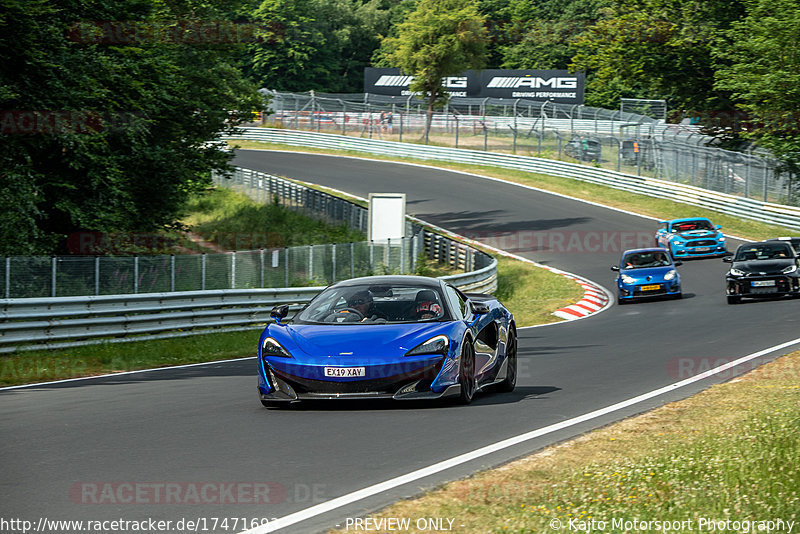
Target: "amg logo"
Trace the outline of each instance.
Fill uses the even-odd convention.
[[[379,87],[408,87],[414,79],[414,76],[400,75],[381,75],[379,79],[375,82],[374,86]],[[467,88],[467,77],[446,77],[442,79],[442,85],[446,88]]]
[[[573,89],[577,88],[578,81],[577,77],[556,77],[547,79],[538,77],[493,77],[486,87],[491,88],[519,88],[523,87],[532,88],[537,88],[547,87],[555,89]]]

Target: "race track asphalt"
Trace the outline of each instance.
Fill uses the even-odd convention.
[[[174,521],[219,518],[267,518],[280,517],[499,441],[649,392],[726,361],[797,338],[798,301],[767,301],[728,306],[723,293],[725,265],[718,259],[689,261],[679,268],[686,298],[615,306],[589,319],[520,330],[518,387],[513,393],[481,395],[468,407],[383,402],[309,403],[290,410],[265,410],[257,401],[254,359],[11,390],[0,391],[0,518],[102,520],[151,518]],[[238,166],[309,181],[365,197],[371,192],[405,192],[409,214],[549,265],[570,271],[612,288],[614,274],[608,268],[618,262],[621,245],[651,244],[657,223],[646,218],[482,178],[423,167],[356,159],[280,152],[240,151],[235,162]],[[732,376],[730,371],[621,410],[505,449],[296,524],[280,532],[318,532],[427,488],[499,464],[630,415],[688,395]],[[205,485],[215,491],[225,482],[247,489],[254,483],[268,483],[273,502],[253,505],[246,495],[234,495],[233,503],[194,504],[185,491]],[[148,484],[178,484],[183,492],[178,503],[155,497]],[[150,493],[127,503],[121,483]],[[735,371],[741,372],[796,347],[790,347],[754,360]],[[104,489],[117,493],[94,505]],[[229,526],[206,531],[233,532]]]

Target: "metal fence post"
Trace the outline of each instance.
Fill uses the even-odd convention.
[[[57,259],[54,255],[51,259],[51,297],[56,297],[56,279],[57,263]]]
[[[335,243],[331,245],[332,259],[332,276],[331,283],[335,283],[336,281],[336,245]]]
[[[309,245],[309,254],[308,273],[308,277],[309,281],[314,279],[313,272],[313,245]]]
[[[134,258],[134,294],[138,294],[139,290],[139,258],[137,254]]]
[[[5,257],[5,288],[4,293],[6,299],[10,298],[10,268],[11,266],[10,257]]]
[[[265,257],[265,252],[263,248],[259,249],[260,263],[259,280],[261,288],[264,288],[265,280],[264,281]]]
[[[350,277],[353,278],[355,277],[355,267],[354,262],[355,264],[354,255],[354,244],[352,241],[350,244]]]
[[[231,254],[231,289],[236,289],[236,253],[234,250]]]
[[[289,248],[285,246],[285,286],[283,287],[289,287]]]
[[[94,267],[95,289],[94,294],[99,296],[100,278],[100,260],[99,256],[94,256]]]
[[[171,254],[170,259],[170,291],[173,292],[175,291],[175,256]]]
[[[206,253],[202,253],[201,258],[201,290],[206,290],[206,260],[207,258]]]

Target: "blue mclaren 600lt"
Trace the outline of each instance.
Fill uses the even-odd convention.
[[[258,389],[261,402],[267,408],[309,399],[377,399],[416,400],[450,398],[467,405],[480,390],[513,391],[517,374],[517,336],[513,315],[491,295],[465,293],[439,279],[415,276],[373,276],[343,281],[326,288],[290,320],[286,321],[288,306],[275,307],[271,313],[276,323],[268,325],[261,335],[258,351]]]

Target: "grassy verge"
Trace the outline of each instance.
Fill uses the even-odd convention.
[[[691,216],[699,216],[708,217],[717,224],[722,225],[724,232],[731,235],[757,240],[784,235],[795,235],[796,231],[782,227],[748,220],[741,220],[734,217],[665,199],[659,199],[571,179],[486,166],[460,164],[435,160],[422,160],[411,158],[393,158],[352,151],[320,149],[247,141],[237,141],[230,144],[242,148],[284,150],[345,155],[387,161],[403,161],[426,164],[436,167],[473,173],[506,180],[546,190],[661,219],[667,219]],[[655,232],[656,224],[652,226]]]
[[[418,499],[403,501],[382,511],[374,517],[410,519],[410,527],[403,532],[423,532],[415,525],[418,518],[452,518],[455,531],[461,534],[556,532],[674,532],[701,531],[758,532],[741,521],[795,521],[795,532],[800,520],[800,351],[779,359],[742,377],[638,417],[629,419],[497,469],[449,484]],[[725,528],[714,528],[708,521],[730,521]],[[790,532],[789,526],[774,525],[772,532]]]
[[[207,241],[231,250],[237,250],[304,245],[322,243],[335,243],[364,241],[367,237],[362,232],[351,229],[345,225],[332,225],[291,210],[275,203],[267,204],[258,203],[243,194],[224,188],[209,190],[190,199],[185,208],[186,214],[181,221]]]

